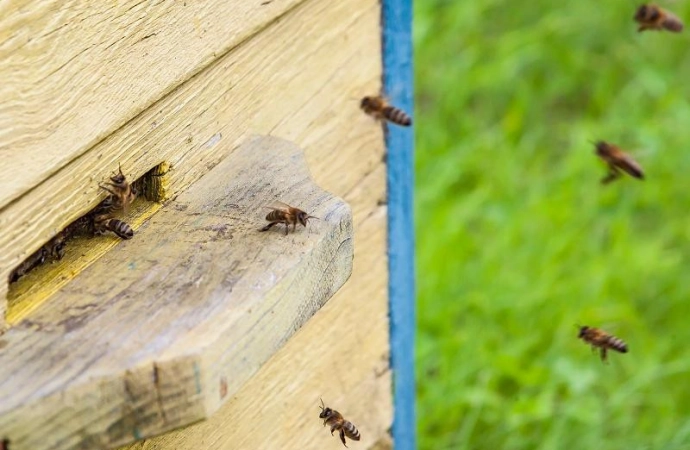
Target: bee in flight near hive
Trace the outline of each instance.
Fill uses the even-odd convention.
[[[285,235],[288,235],[289,226],[292,225],[294,232],[298,223],[306,227],[309,219],[319,219],[318,217],[312,216],[304,211],[281,202],[276,202],[276,206],[266,207],[273,210],[267,214],[266,219],[270,223],[259,230],[263,232],[267,231],[276,224],[285,224]]]
[[[344,419],[342,415],[337,411],[325,406],[322,398],[320,407],[322,411],[319,416],[320,419],[324,419],[324,426],[329,425],[332,436],[334,431],[338,430],[340,438],[344,446],[347,448],[345,436],[352,440],[359,441],[361,436],[356,427],[350,422]]]
[[[672,32],[681,32],[684,27],[683,23],[678,17],[666,10],[652,4],[643,4],[638,8],[634,17],[634,20],[639,23],[638,32],[641,32],[645,30],[661,30],[665,29]]]
[[[400,109],[390,105],[388,103],[382,96],[366,96],[361,100],[360,107],[366,113],[378,119],[385,119],[393,123],[403,126],[409,126],[413,123],[411,117],[406,113]]]
[[[628,353],[628,348],[624,341],[600,329],[586,326],[578,326],[579,330],[578,338],[580,338],[584,341],[592,346],[592,350],[599,348],[602,362],[606,362],[607,358],[607,350],[611,349],[623,353]]]
[[[603,161],[607,163],[610,172],[601,181],[602,184],[606,184],[620,177],[621,170],[638,179],[644,179],[644,175],[641,167],[634,159],[614,145],[601,141],[595,143],[596,153]]]

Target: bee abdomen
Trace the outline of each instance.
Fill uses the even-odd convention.
[[[679,19],[675,18],[668,17],[662,22],[662,26],[666,29],[673,32],[681,32],[683,29],[683,24]]]
[[[622,353],[627,353],[628,349],[626,343],[620,339],[615,337],[611,337],[607,340],[609,345],[612,349]]]
[[[273,210],[267,214],[266,219],[268,221],[283,221],[284,219],[284,215],[282,211],[278,210]]]
[[[392,106],[387,106],[383,109],[382,113],[385,118],[392,122],[402,126],[409,126],[412,124],[412,120],[410,116],[400,109]]]
[[[360,440],[360,434],[356,427],[350,422],[346,421],[343,426],[346,436],[353,440],[358,441]]]
[[[130,225],[118,219],[110,218],[103,221],[97,226],[98,230],[102,232],[107,230],[111,231],[121,238],[124,239],[130,239],[134,236],[134,232]]]

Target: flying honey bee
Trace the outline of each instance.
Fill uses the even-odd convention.
[[[3,439],[0,443],[0,450],[9,450],[9,443],[10,443],[9,439]]]
[[[340,438],[344,446],[347,447],[345,438],[346,436],[352,440],[359,441],[361,436],[356,427],[350,422],[344,419],[342,415],[337,411],[325,406],[322,398],[320,407],[322,411],[319,416],[320,419],[324,419],[324,426],[330,425],[331,436],[338,429]]]
[[[360,107],[366,113],[378,119],[385,119],[393,123],[403,126],[409,126],[413,123],[411,117],[406,113],[400,109],[390,105],[388,103],[382,96],[366,96],[361,100]]]
[[[665,29],[672,32],[681,32],[684,26],[682,21],[676,16],[668,11],[661,8],[653,4],[643,4],[638,8],[634,17],[634,20],[639,23],[638,32],[641,32],[645,30],[661,30]]]
[[[592,346],[592,350],[599,348],[602,362],[606,362],[607,358],[607,350],[609,349],[617,351],[621,353],[627,353],[628,351],[627,345],[620,339],[600,329],[586,326],[578,326],[579,330],[578,338],[580,338],[584,341]]]
[[[129,206],[135,198],[137,194],[137,192],[127,180],[119,165],[119,172],[114,176],[110,177],[111,182],[104,185],[98,185],[104,190],[111,194],[111,195],[102,202],[100,206],[104,209],[108,209],[111,212],[121,210],[127,213]]]
[[[614,145],[601,141],[595,143],[596,153],[603,161],[607,163],[610,172],[601,181],[602,184],[606,184],[620,177],[621,170],[636,178],[644,179],[644,175],[641,166],[627,154]]]
[[[318,217],[312,216],[300,209],[293,207],[281,202],[275,202],[280,206],[272,207],[265,207],[273,210],[267,214],[266,219],[270,223],[259,230],[263,232],[267,231],[276,224],[285,224],[285,235],[288,235],[289,226],[292,225],[294,232],[298,223],[306,227],[309,219],[319,219]]]

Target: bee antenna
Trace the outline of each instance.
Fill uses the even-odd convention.
[[[319,218],[314,216],[308,215],[306,219],[311,219],[322,220]]]
[[[321,406],[319,406],[322,410],[325,409],[325,405],[321,397],[320,396]]]

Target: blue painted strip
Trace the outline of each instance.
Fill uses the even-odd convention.
[[[392,433],[396,450],[416,450],[415,389],[414,362],[415,311],[414,228],[413,212],[414,166],[414,135],[412,129],[389,124],[386,136],[387,158],[388,222],[389,290],[391,348],[391,364],[394,376],[394,420]],[[382,0],[384,92],[392,104],[412,114],[413,110],[413,95],[412,0]]]

